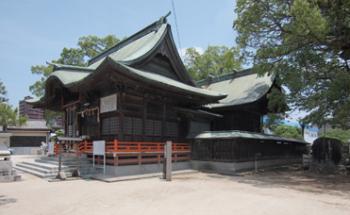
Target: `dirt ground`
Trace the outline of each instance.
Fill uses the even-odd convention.
[[[216,174],[194,173],[174,176],[172,183],[155,178],[110,183],[88,180],[79,180],[60,182],[48,182],[42,179],[29,175],[23,174],[23,181],[11,183],[0,183],[0,214],[18,215],[23,214],[27,215],[36,214],[50,215],[79,214],[87,215],[98,214],[162,214],[173,215],[193,214],[197,215],[202,214],[252,214],[256,215],[265,214],[281,214],[286,215],[290,214],[325,215],[350,214],[350,177],[332,176],[322,177],[309,174],[299,170],[276,170],[255,174],[245,174],[238,176],[224,176]]]

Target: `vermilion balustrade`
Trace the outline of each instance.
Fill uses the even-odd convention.
[[[158,142],[141,142],[121,141],[116,140],[112,141],[107,141],[106,144],[106,152],[109,153],[154,153],[158,152],[159,153],[163,153],[164,151],[164,143]],[[190,148],[188,144],[184,143],[174,143],[173,142],[172,147],[174,153],[179,152],[190,152]],[[92,142],[90,141],[84,141],[79,144],[79,151],[82,153],[92,153]]]

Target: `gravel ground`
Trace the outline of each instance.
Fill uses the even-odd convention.
[[[290,214],[325,215],[350,214],[350,176],[346,177],[334,176],[321,177],[294,170],[277,170],[256,174],[246,174],[239,176],[224,176],[215,174],[197,173],[178,175],[174,177],[172,182],[166,182],[157,178],[111,183],[89,180],[79,180],[59,182],[49,182],[31,175],[23,174],[23,180],[19,182],[7,183],[0,183],[0,214],[18,215],[23,214],[27,215],[36,214],[50,215],[79,214],[87,215],[98,214],[165,214],[169,215],[200,214],[252,214],[256,215],[265,214]]]

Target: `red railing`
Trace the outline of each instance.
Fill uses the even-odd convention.
[[[158,142],[141,142],[121,141],[115,140],[113,141],[107,141],[106,144],[106,153],[148,153],[146,152],[153,153],[163,153],[164,149],[164,143]],[[172,147],[173,152],[190,152],[190,148],[188,144],[184,143],[174,143],[173,142]],[[92,142],[90,141],[84,141],[79,144],[79,151],[82,153],[92,153],[92,147],[93,149]]]
[[[115,140],[111,141],[106,141],[106,150],[107,164],[116,165],[129,165],[138,164],[157,163],[161,163],[163,159],[164,155],[164,143],[160,142],[142,142],[122,141]],[[190,160],[190,152],[191,152],[189,144],[183,143],[172,143],[172,156],[174,162]],[[92,141],[84,141],[79,144],[79,154],[86,154],[91,157],[93,146]],[[98,156],[96,160],[98,164],[102,161]]]

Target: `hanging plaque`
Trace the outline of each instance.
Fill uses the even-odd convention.
[[[107,112],[116,111],[117,109],[117,94],[112,94],[114,95],[104,96],[106,97],[101,97],[100,102],[100,112],[103,113]]]

